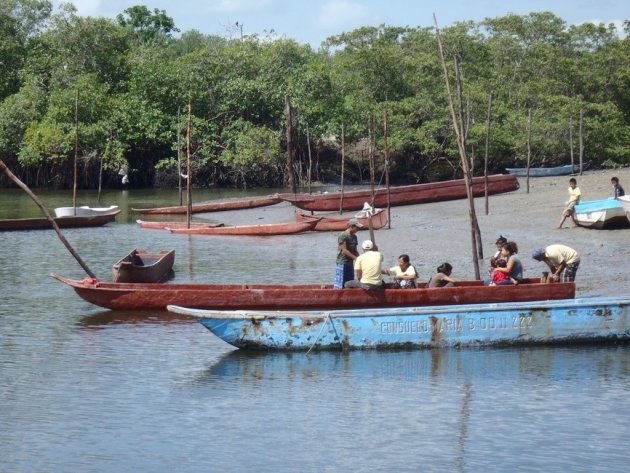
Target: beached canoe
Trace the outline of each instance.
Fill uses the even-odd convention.
[[[112,281],[120,283],[157,283],[167,280],[172,274],[172,269],[175,258],[175,250],[163,250],[156,253],[141,249],[134,249],[119,261],[112,266]]]
[[[234,210],[247,209],[273,205],[282,201],[276,196],[270,196],[248,199],[244,199],[225,201],[215,201],[193,204],[192,207],[192,213],[212,212]],[[174,207],[150,208],[138,209],[134,208],[131,210],[145,214],[187,214],[187,206],[172,206]]]
[[[63,217],[53,218],[60,228],[97,227],[102,226],[114,220],[120,210],[116,210],[109,213],[90,216]],[[50,220],[45,217],[38,217],[36,218],[10,219],[4,219],[0,220],[0,231],[42,230],[53,228]]]
[[[119,207],[116,205],[112,205],[108,207],[91,207],[87,206],[69,207],[59,207],[54,209],[55,215],[57,217],[80,216],[92,216],[96,215],[109,214],[114,211],[119,210]]]
[[[349,217],[332,216],[316,215],[311,215],[298,211],[296,213],[296,222],[319,220],[314,228],[315,231],[344,231],[347,227]],[[379,229],[384,227],[387,223],[387,212],[383,209],[376,209],[371,218],[372,229]],[[357,220],[365,227],[362,229],[369,229],[369,218],[363,212],[361,216],[356,216]]]
[[[464,179],[438,182],[390,187],[389,198],[391,206],[406,205],[467,198],[466,188]],[[339,191],[321,194],[294,194],[288,193],[278,194],[279,198],[288,202],[301,209],[315,211],[340,211],[342,195]],[[519,185],[517,177],[509,174],[488,176],[488,195],[497,194],[518,190]],[[371,189],[343,192],[343,210],[355,211],[362,209],[365,202],[372,203]],[[376,207],[386,207],[388,202],[387,188],[380,188],[375,191],[375,196],[373,204]],[[474,177],[473,182],[473,195],[478,196],[484,196],[485,177]]]
[[[390,288],[379,291],[366,291],[362,289],[333,289],[332,285],[310,284],[292,285],[270,284],[205,284],[194,283],[134,284],[109,283],[93,279],[75,280],[52,273],[52,277],[72,288],[83,300],[105,308],[119,310],[139,310],[166,309],[167,304],[206,309],[251,309],[274,310],[347,309],[360,308],[426,306],[453,304],[465,304],[571,298],[575,297],[575,282],[541,284],[538,279],[527,279],[519,285],[495,286],[483,286],[482,281],[458,281],[455,287],[438,288],[396,289]]]
[[[533,167],[529,168],[529,173],[530,177],[564,176],[565,175],[575,174],[580,172],[580,168],[579,164],[573,165],[567,165],[552,167]],[[527,168],[506,168],[506,171],[511,174],[521,177],[527,176]],[[590,162],[588,162],[582,165],[582,172],[590,167]]]
[[[205,327],[222,340],[238,348],[258,350],[328,350],[459,347],[492,345],[496,346],[616,342],[630,340],[630,296],[618,297],[489,304],[457,305],[434,307],[403,307],[399,308],[320,311],[224,311],[202,310],[168,305],[169,311],[194,317]]]
[[[297,222],[234,226],[226,226],[210,228],[186,228],[170,229],[171,232],[176,234],[199,235],[236,236],[267,236],[295,234],[312,231],[319,220],[313,221]]]
[[[187,222],[177,222],[155,221],[147,221],[138,219],[136,222],[141,228],[146,229],[172,229],[189,228]],[[190,228],[211,228],[220,227],[224,225],[223,223],[203,222],[190,222]]]
[[[622,206],[624,210],[626,216],[629,221],[630,221],[630,195],[626,195],[618,197],[618,199]]]
[[[574,207],[575,217],[579,226],[595,229],[622,228],[630,225],[621,201],[611,198],[580,202]]]

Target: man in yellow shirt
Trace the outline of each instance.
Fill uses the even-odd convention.
[[[381,265],[383,260],[383,256],[376,248],[371,240],[364,240],[362,244],[363,253],[354,261],[355,280],[349,281],[344,284],[344,288],[361,288],[365,290],[379,290],[384,288],[382,277]]]
[[[562,278],[562,282],[574,281],[580,262],[580,256],[575,250],[567,246],[559,244],[550,245],[545,248],[540,248],[533,251],[532,256],[536,260],[544,262],[548,265],[552,274],[550,276],[554,281],[558,281]]]

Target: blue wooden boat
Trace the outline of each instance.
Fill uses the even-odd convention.
[[[580,165],[567,165],[552,167],[529,167],[529,173],[530,177],[560,176],[574,174],[580,172]],[[506,171],[511,174],[521,177],[527,176],[527,168],[506,168]],[[586,170],[590,166],[590,162],[583,164],[582,171]]]
[[[168,306],[169,311],[194,317],[203,325],[224,341],[238,348],[261,350],[330,350],[456,347],[465,346],[577,343],[630,340],[630,296],[622,297],[573,299],[531,302],[396,308],[317,311],[217,311]]]
[[[585,201],[578,204],[574,207],[576,221],[580,226],[597,229],[614,228],[620,228],[629,226],[630,222],[626,216],[626,213],[621,202],[613,198],[602,199],[590,201]]]

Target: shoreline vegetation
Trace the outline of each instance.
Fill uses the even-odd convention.
[[[193,187],[285,187],[289,181],[305,188],[310,181],[335,182],[342,176],[349,183],[380,181],[389,158],[388,169],[392,185],[462,178],[458,147],[450,117],[434,27],[365,26],[327,38],[317,50],[290,39],[248,35],[235,39],[189,31],[180,32],[166,11],[138,5],[124,10],[115,19],[78,16],[70,3],[54,11],[49,1],[11,0],[0,9],[0,20],[9,27],[0,30],[5,68],[0,69],[0,157],[20,179],[32,188],[72,189],[76,165],[79,188],[176,187],[190,160]],[[611,24],[571,25],[548,11],[458,23],[440,30],[456,109],[464,126],[465,150],[478,176],[488,155],[488,174],[504,172],[505,167],[550,166],[591,161],[594,169],[630,166],[630,103],[627,94],[630,65],[630,22],[626,20],[621,32]],[[0,177],[0,187],[12,184]]]

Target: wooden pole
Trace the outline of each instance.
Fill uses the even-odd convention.
[[[531,155],[531,129],[532,109],[531,105],[528,109],[527,124],[527,160],[526,183],[526,193],[529,194],[530,190],[530,177]]]
[[[491,110],[493,95],[492,91],[489,95],[488,104],[486,124],[485,152],[484,163],[484,186],[485,208],[485,214],[488,215],[489,213],[488,180],[488,170],[489,148],[490,122],[491,124]]]
[[[341,171],[340,194],[340,215],[343,211],[344,189],[344,177],[345,155],[345,142],[344,129],[344,125],[342,122],[341,127]]]
[[[73,172],[74,175],[73,180],[73,215],[76,216],[77,200],[77,186],[78,164],[79,140],[79,92],[77,88],[75,98],[75,148]]]
[[[570,156],[572,168],[572,172],[573,172],[574,166],[574,150],[573,137],[573,133],[572,116],[570,116],[569,119],[569,136]]]
[[[308,152],[308,156],[309,162],[307,175],[308,187],[308,193],[310,194],[312,191],[312,156],[310,142],[310,136],[308,124],[307,122],[306,126],[307,148]]]
[[[584,150],[583,135],[583,126],[584,110],[585,109],[581,108],[579,118],[579,159],[580,175],[582,175],[583,169],[583,154]]]
[[[388,225],[388,229],[391,229],[391,212],[390,189],[390,185],[389,166],[390,168],[388,145],[388,132],[387,109],[385,109],[384,114],[384,143],[385,165],[385,172],[387,195],[387,207]]]
[[[370,113],[369,124],[369,158],[370,178],[371,196],[372,196],[370,204],[371,208],[373,209],[375,205],[375,161],[374,157],[375,147],[375,121],[374,116]],[[368,222],[370,239],[376,246],[372,221],[371,210],[368,216]]]
[[[189,100],[188,109],[188,115],[186,143],[187,147],[187,227],[190,228],[191,219],[192,211],[192,182],[191,159],[191,136],[192,120],[191,103]]]
[[[178,105],[177,118],[177,165],[178,179],[179,201],[179,205],[182,206],[183,204],[182,175],[181,172],[181,117],[180,108]]]
[[[288,182],[292,193],[296,193],[297,189],[294,166],[293,134],[292,119],[292,110],[289,96],[285,94],[285,105],[286,127],[287,151],[288,157],[287,161],[288,175]]]
[[[40,200],[25,184],[10,171],[2,160],[0,160],[0,168],[13,182],[30,196],[42,211],[46,217],[51,223],[54,230],[61,241],[84,270],[91,278],[97,279],[93,272],[89,268],[70,244],[63,235],[59,227],[54,219]]]
[[[435,14],[433,14],[434,21],[438,43],[438,47],[442,63],[450,112],[455,131],[462,167],[464,172],[466,189],[469,203],[469,215],[471,223],[471,240],[473,252],[473,260],[476,279],[480,279],[479,261],[476,238],[476,233],[478,226],[474,205],[472,189],[472,182],[470,170],[462,137],[458,123],[453,103],[448,75],[440,34],[440,32]]]

